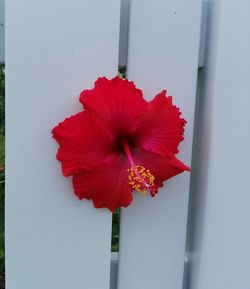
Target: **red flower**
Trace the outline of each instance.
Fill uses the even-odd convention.
[[[166,97],[166,90],[159,93],[152,101],[148,102],[143,99],[142,91],[135,87],[134,83],[116,77],[110,80],[106,78],[100,78],[96,81],[95,86],[92,90],[83,90],[80,96],[80,101],[86,110],[66,119],[52,130],[53,136],[60,145],[56,158],[62,163],[62,171],[65,177],[73,175],[73,185],[75,193],[80,199],[92,199],[96,208],[107,207],[111,212],[122,206],[126,207],[133,201],[132,193],[133,189],[143,194],[148,191],[154,197],[165,180],[190,169],[175,157],[179,143],[183,140],[184,126],[186,121],[179,117],[181,113],[177,107],[173,105],[171,96]]]

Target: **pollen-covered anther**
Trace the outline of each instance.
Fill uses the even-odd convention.
[[[155,177],[154,177],[148,169],[146,170],[143,166],[139,165],[134,166],[129,169],[128,170],[128,176],[129,184],[130,186],[141,194],[146,194],[148,190],[153,198],[157,193],[158,191],[158,186],[154,184]]]

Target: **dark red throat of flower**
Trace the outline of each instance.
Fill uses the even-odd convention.
[[[134,162],[131,151],[129,145],[127,141],[122,141],[122,146],[131,166],[128,170],[128,179],[129,185],[139,193],[141,194],[145,194],[149,191],[150,194],[153,198],[158,192],[158,186],[154,184],[155,177],[153,176],[149,170],[138,164],[137,166]]]

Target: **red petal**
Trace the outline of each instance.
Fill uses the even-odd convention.
[[[136,164],[144,166],[147,169],[154,175],[155,179],[155,184],[159,186],[163,186],[163,182],[168,179],[185,171],[190,171],[190,168],[183,163],[179,160],[173,155],[169,155],[166,157],[162,157],[161,155],[150,152],[143,149],[138,149],[133,152],[133,156],[135,163]]]
[[[145,149],[162,155],[163,156],[167,155],[170,153],[175,154],[179,152],[177,148],[180,142],[184,139],[183,135],[184,131],[185,119],[180,118],[181,113],[177,107],[172,104],[172,96],[166,97],[166,91],[164,91],[159,94],[150,102],[148,106],[148,110],[141,118],[138,128],[137,132],[138,144]]]
[[[57,159],[62,162],[62,170],[64,175],[67,176],[77,173],[81,169],[91,166],[95,166],[107,160],[112,157],[110,150],[113,145],[114,140],[108,131],[107,131],[91,118],[89,113],[83,111],[66,119],[58,125],[52,130],[53,137],[56,139],[60,146],[57,155]]]
[[[98,208],[107,208],[113,212],[120,207],[127,207],[132,201],[132,190],[128,183],[128,175],[127,170],[129,166],[127,159],[121,155],[117,155],[112,162],[108,164],[100,165],[99,167],[88,170],[84,170],[78,174],[73,176],[73,183],[75,194],[81,199],[87,198],[88,199],[92,199],[95,207]]]
[[[118,77],[109,80],[104,77],[98,79],[95,83],[95,87],[91,90],[83,90],[80,96],[80,101],[84,106],[86,110],[93,113],[95,117],[103,123],[112,132],[119,135],[126,136],[133,132],[136,128],[139,116],[146,111],[147,103],[143,98],[142,92],[135,87],[134,83],[127,80],[123,80]]]

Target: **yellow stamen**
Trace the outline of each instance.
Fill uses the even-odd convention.
[[[130,167],[132,168],[128,169],[128,174],[129,184],[130,186],[141,194],[146,194],[147,190],[151,187],[154,186],[154,182],[155,178],[150,172],[150,171],[145,169],[144,167],[140,165],[136,165],[135,167]]]

